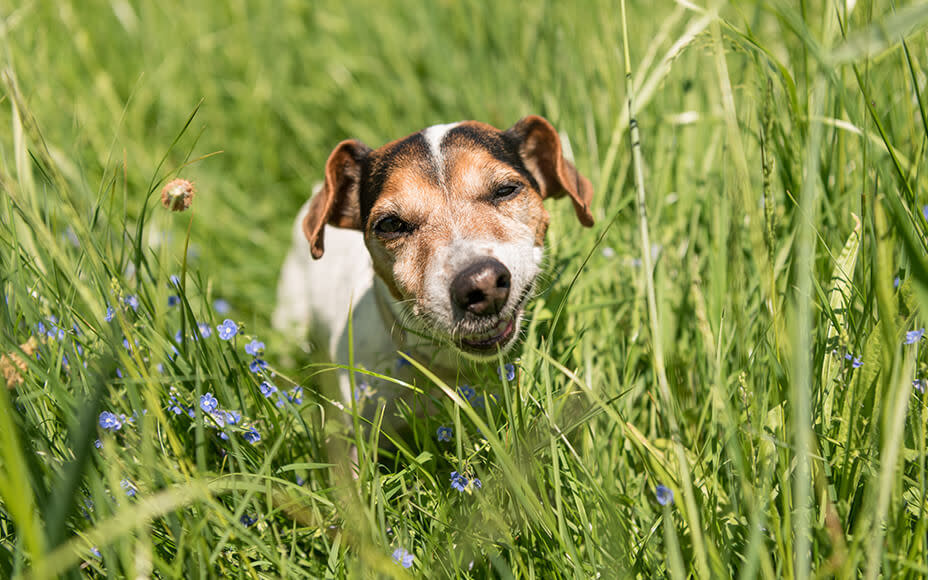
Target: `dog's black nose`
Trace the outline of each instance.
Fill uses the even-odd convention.
[[[451,296],[453,303],[462,309],[477,315],[489,315],[498,313],[506,303],[510,292],[511,274],[504,264],[493,258],[488,258],[475,263],[467,267],[458,273],[451,284]]]

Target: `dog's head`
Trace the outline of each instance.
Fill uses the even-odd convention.
[[[557,132],[544,118],[529,115],[505,132],[477,121],[434,126],[374,150],[355,140],[341,142],[327,159],[323,189],[313,197],[303,226],[314,259],[323,256],[325,224],[362,231],[376,271],[396,299],[407,308],[404,322],[414,322],[416,330],[453,345],[470,358],[485,359],[510,348],[518,334],[523,309],[532,292],[543,254],[543,242],[549,219],[541,200],[569,195],[581,225],[593,225],[590,209],[592,186],[563,155]]]

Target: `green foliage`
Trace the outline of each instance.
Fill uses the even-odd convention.
[[[319,1],[159,3],[126,1],[0,2],[0,170],[0,364],[9,387],[0,389],[0,577],[460,577],[922,577],[928,574],[926,444],[928,360],[910,331],[923,328],[928,299],[926,189],[928,12],[922,2],[735,2],[704,10],[692,3]],[[594,229],[580,229],[568,204],[552,202],[546,270],[518,359],[513,381],[487,368],[473,395],[435,381],[426,361],[402,360],[417,370],[413,387],[439,411],[427,418],[404,409],[409,437],[385,442],[369,429],[344,434],[342,414],[315,392],[333,373],[269,329],[277,275],[290,241],[293,216],[318,180],[333,145],[350,136],[375,146],[431,124],[475,118],[504,128],[530,112],[546,116],[567,138],[578,168],[595,183]],[[173,214],[160,207],[160,187],[177,176],[197,185],[192,210]],[[360,450],[357,479],[343,473],[326,444],[346,439]],[[266,342],[259,371],[244,346],[254,340]],[[409,570],[390,558],[399,547],[415,555]],[[228,316],[237,335],[223,341],[215,328]],[[657,502],[658,484],[673,490],[673,503]],[[450,442],[437,439],[438,427],[451,427]],[[378,404],[365,390],[356,405]],[[200,404],[208,393],[220,411]]]

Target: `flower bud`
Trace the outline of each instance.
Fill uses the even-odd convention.
[[[195,190],[194,185],[190,181],[183,179],[174,179],[165,185],[161,193],[161,200],[164,207],[172,211],[183,211],[191,206]]]

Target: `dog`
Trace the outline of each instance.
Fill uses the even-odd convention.
[[[328,155],[323,182],[299,212],[293,231],[293,243],[282,269],[272,325],[316,354],[317,359],[393,376],[413,370],[397,358],[399,351],[422,363],[453,388],[467,364],[495,362],[517,342],[526,305],[534,290],[544,254],[544,239],[550,219],[542,200],[568,196],[582,226],[592,227],[592,185],[564,155],[558,133],[544,117],[527,116],[505,131],[480,122],[468,121],[432,126],[373,150],[357,140],[344,140]],[[349,371],[339,371],[337,378],[341,401],[346,407],[369,393],[370,377],[358,373],[355,378],[359,390],[352,392]],[[410,398],[412,390],[381,380],[375,392],[387,405]],[[397,414],[388,409],[384,420],[388,425]]]

